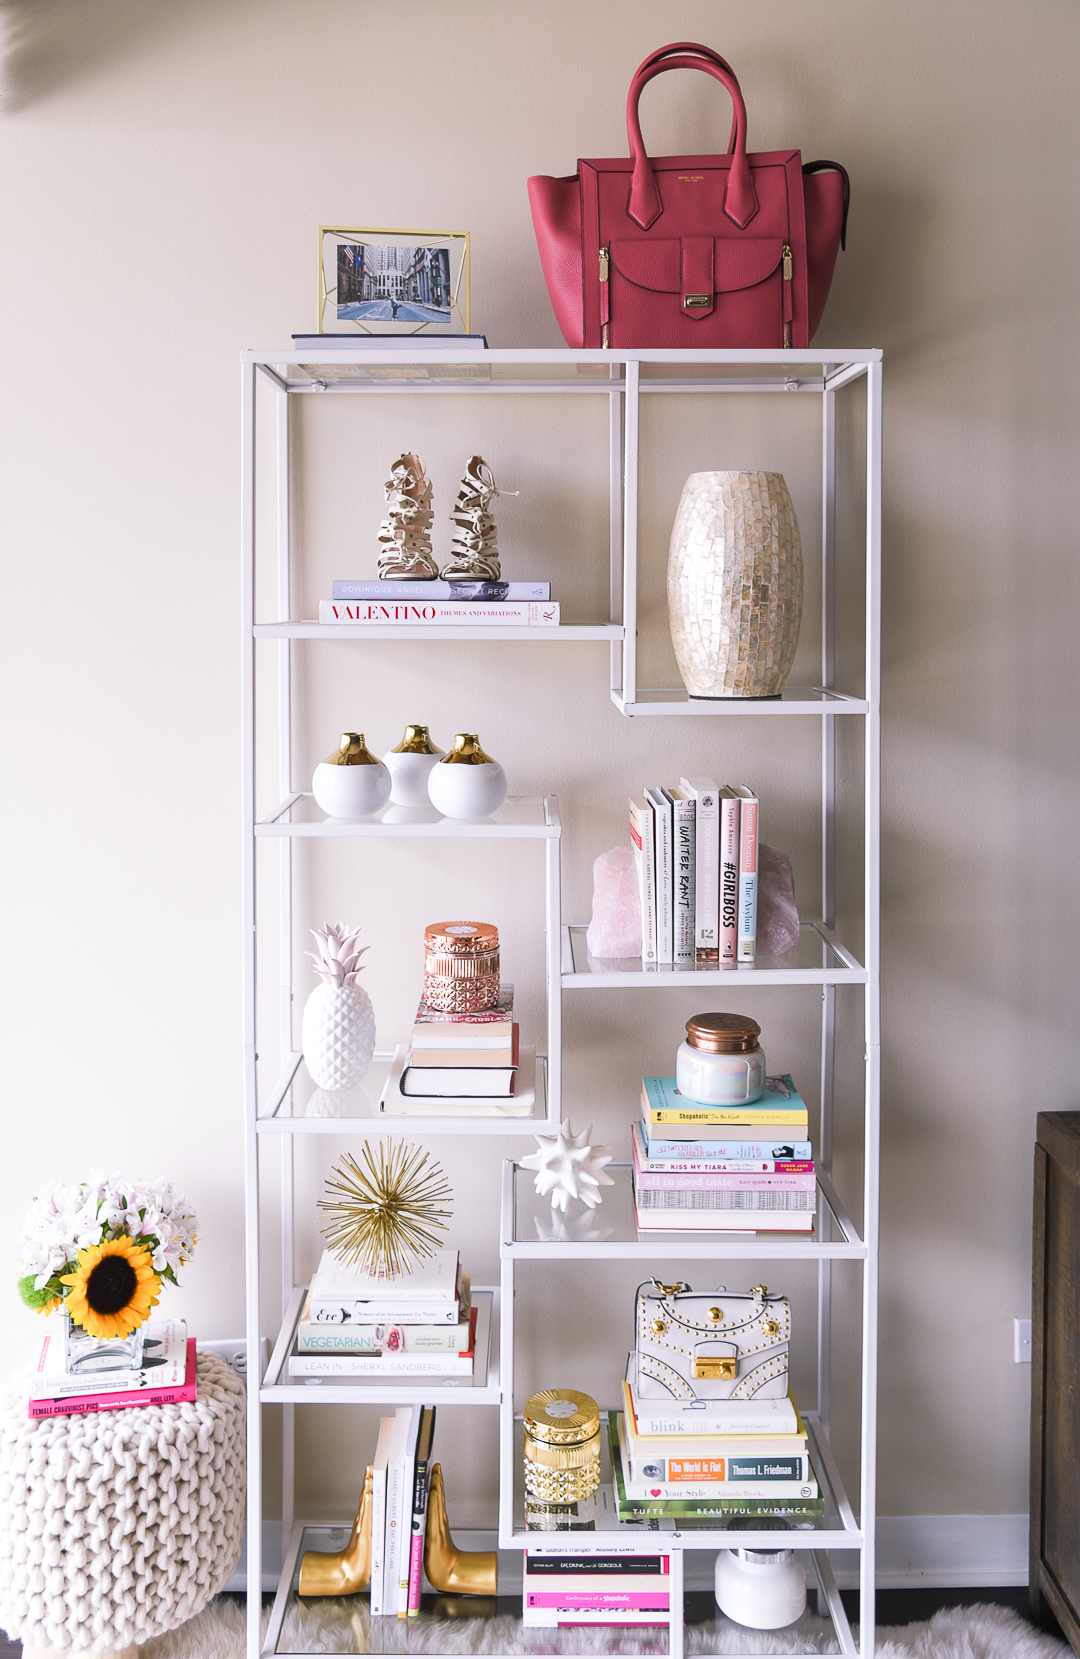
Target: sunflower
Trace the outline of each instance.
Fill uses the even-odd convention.
[[[150,1251],[125,1235],[79,1252],[76,1271],[62,1276],[60,1282],[71,1287],[66,1300],[66,1308],[72,1319],[90,1335],[101,1339],[126,1336],[143,1324],[159,1299],[161,1278],[153,1269]]]

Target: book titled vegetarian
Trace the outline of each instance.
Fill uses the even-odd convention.
[[[87,1414],[150,1405],[177,1404],[195,1400],[197,1396],[197,1355],[195,1338],[187,1338],[186,1343],[186,1368],[183,1380],[176,1384],[164,1385],[151,1381],[142,1386],[100,1391],[95,1378],[92,1393],[50,1393],[48,1377],[35,1377],[28,1403],[28,1414],[33,1420],[63,1415]],[[39,1393],[33,1390],[45,1386],[45,1392]]]
[[[470,1275],[463,1271],[460,1276],[460,1301],[454,1305],[459,1315],[456,1322],[420,1324],[394,1319],[377,1322],[358,1322],[313,1324],[310,1318],[310,1290],[297,1326],[296,1345],[298,1353],[333,1354],[383,1353],[388,1351],[458,1353],[469,1347]]]
[[[403,1349],[389,1349],[384,1351],[352,1354],[299,1352],[288,1357],[289,1376],[308,1377],[377,1377],[381,1376],[428,1377],[472,1376],[480,1303],[471,1309],[468,1348],[462,1352],[409,1352]]]
[[[491,603],[442,600],[370,600],[344,601],[324,600],[319,603],[319,623],[323,625],[359,625],[375,629],[402,624],[446,626],[493,626],[558,627],[560,618],[559,602],[505,601]]]

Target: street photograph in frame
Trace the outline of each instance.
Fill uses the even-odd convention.
[[[469,332],[469,233],[374,229],[347,227],[320,227],[319,274],[319,332],[336,334],[403,335],[461,334]]]

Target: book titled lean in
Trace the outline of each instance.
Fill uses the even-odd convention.
[[[331,598],[335,601],[366,600],[442,600],[495,603],[510,600],[516,602],[545,602],[550,600],[550,582],[460,580],[386,580],[334,579]]]
[[[507,600],[493,603],[443,600],[365,600],[355,601],[320,600],[318,621],[322,625],[360,625],[374,628],[404,624],[432,625],[558,627],[560,619],[560,607],[557,601],[532,602]]]
[[[183,1380],[175,1385],[151,1381],[135,1388],[98,1390],[98,1378],[94,1383],[94,1392],[79,1394],[54,1394],[46,1387],[46,1393],[37,1393],[36,1389],[48,1383],[48,1378],[35,1376],[28,1402],[28,1416],[34,1420],[62,1415],[85,1414],[151,1405],[176,1404],[197,1399],[197,1352],[195,1338],[187,1338],[186,1343],[186,1367]]]

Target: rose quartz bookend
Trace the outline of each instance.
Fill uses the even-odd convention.
[[[757,949],[760,954],[782,955],[796,949],[799,942],[799,919],[795,899],[793,872],[790,860],[785,853],[763,842],[759,842],[757,935]]]
[[[632,845],[623,845],[601,854],[593,864],[594,889],[592,918],[586,934],[587,947],[590,955],[600,958],[640,958],[642,943],[640,899]]]

